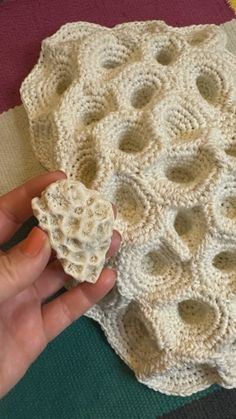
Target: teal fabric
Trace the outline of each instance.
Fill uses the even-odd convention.
[[[90,319],[83,317],[72,325],[53,342],[48,347],[30,369],[26,375],[21,381],[0,403],[0,418],[9,419],[55,419],[70,419],[75,418],[90,419],[112,419],[137,418],[153,419],[207,393],[205,391],[189,398],[174,397],[164,395],[149,389],[137,381],[132,372],[111,349],[98,325]]]
[[[31,367],[25,376],[5,398],[0,402],[0,419],[9,419],[97,419],[156,418],[215,390],[218,386],[213,386],[207,390],[186,398],[171,396],[167,396],[152,390],[137,381],[133,373],[114,352],[108,343],[99,325],[89,318],[82,317],[53,341]],[[35,223],[35,219],[31,219],[17,234],[6,248],[21,240]]]

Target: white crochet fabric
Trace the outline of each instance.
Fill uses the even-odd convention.
[[[119,212],[117,224],[123,235],[123,244],[118,256],[110,262],[118,271],[117,285],[104,300],[88,313],[101,324],[111,346],[134,371],[139,381],[156,390],[169,394],[188,395],[216,383],[228,388],[236,386],[236,139],[235,109],[236,101],[236,58],[225,49],[226,39],[224,31],[214,25],[171,28],[161,21],[125,23],[111,29],[88,23],[74,23],[63,26],[55,35],[43,41],[39,62],[24,82],[21,89],[22,100],[29,116],[32,144],[37,158],[49,170],[60,168],[66,171],[70,178],[82,181],[87,187],[95,189],[117,205]]]

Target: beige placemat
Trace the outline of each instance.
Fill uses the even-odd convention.
[[[23,183],[28,179],[44,172],[45,170],[36,159],[30,144],[28,122],[26,113],[22,105],[6,111],[0,115],[0,196],[17,186]]]

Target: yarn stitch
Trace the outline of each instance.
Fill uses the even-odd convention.
[[[57,33],[43,41],[39,61],[22,85],[21,96],[29,118],[32,145],[37,158],[47,170],[63,169],[70,179],[82,181],[88,188],[97,190],[107,199],[115,203],[119,210],[116,225],[123,235],[123,244],[117,256],[109,264],[118,271],[117,285],[102,301],[89,311],[88,315],[100,323],[112,347],[134,372],[138,380],[152,388],[168,394],[189,395],[216,383],[227,388],[236,387],[236,139],[235,118],[236,106],[236,59],[226,48],[226,36],[220,28],[214,25],[208,25],[173,28],[160,21],[123,23],[110,29],[94,24],[81,22],[64,25]]]

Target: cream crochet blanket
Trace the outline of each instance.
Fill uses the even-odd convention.
[[[236,59],[226,48],[226,37],[224,31],[213,25],[173,28],[160,21],[124,23],[111,29],[83,22],[64,25],[54,36],[43,41],[39,62],[24,82],[21,89],[22,99],[29,118],[32,145],[37,158],[47,170],[62,168],[71,179],[78,179],[88,187],[95,189],[117,205],[119,212],[117,227],[123,234],[123,244],[118,256],[110,262],[118,271],[117,286],[104,300],[90,311],[89,315],[100,323],[110,344],[123,360],[133,369],[138,380],[150,387],[168,394],[187,395],[216,383],[228,388],[236,386],[236,133],[235,125],[236,99]]]

